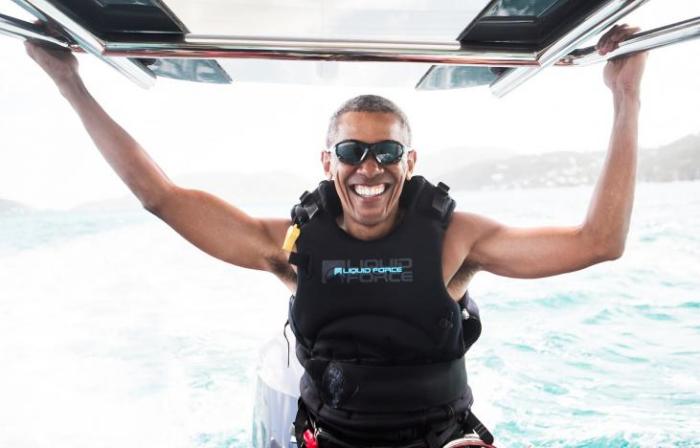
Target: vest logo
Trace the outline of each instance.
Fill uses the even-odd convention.
[[[322,283],[388,283],[413,282],[413,272],[412,270],[413,262],[411,258],[393,258],[388,260],[376,259],[367,259],[354,262],[350,260],[322,260]]]

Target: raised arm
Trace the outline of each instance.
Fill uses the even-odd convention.
[[[77,59],[69,52],[58,48],[49,48],[30,42],[26,42],[27,52],[48,74],[79,116],[87,131],[101,153],[114,170],[140,201],[145,208],[163,220],[185,238],[210,255],[239,266],[273,272],[289,284],[284,254],[280,249],[288,221],[255,219],[217,197],[201,191],[180,188],[171,181],[138,143],[117,123],[110,117],[88,91],[79,75]]]
[[[640,102],[640,84],[647,54],[638,54],[609,61],[604,70],[605,83],[611,89],[614,109],[613,127],[606,159],[602,172],[597,182],[586,218],[580,226],[571,227],[522,229],[509,227],[474,215],[457,214],[453,233],[461,233],[466,244],[467,264],[501,275],[516,277],[542,277],[577,270],[599,262],[619,258],[623,252],[633,204],[637,154],[637,133]],[[622,25],[614,27],[599,41],[598,49],[603,54],[613,51],[623,39],[639,30]]]

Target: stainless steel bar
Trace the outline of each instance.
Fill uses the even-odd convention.
[[[233,36],[199,35],[190,34],[185,37],[185,43],[212,44],[230,48],[255,48],[298,49],[305,48],[311,50],[325,49],[330,50],[350,49],[408,51],[418,51],[422,50],[433,51],[456,51],[461,49],[459,41],[377,41],[353,39],[342,40],[324,39],[302,39],[290,37],[275,37]]]
[[[460,48],[458,43],[393,42],[302,40],[285,41],[281,39],[220,39],[207,40],[197,37],[194,43],[188,38],[185,42],[171,43],[133,42],[105,42],[104,56],[111,56],[158,58],[183,58],[216,59],[220,58],[345,61],[419,62],[424,63],[458,65],[479,65],[513,67],[538,65],[535,52],[498,51]]]
[[[508,71],[491,85],[492,94],[500,98],[534,76],[543,69],[556,63],[573,50],[577,45],[601,31],[646,2],[648,0],[612,0],[597,10],[593,12],[578,25],[549,47],[541,52],[538,57],[539,67],[518,68]]]
[[[700,37],[700,17],[696,17],[691,19],[638,33],[622,42],[616,50],[604,56],[599,55],[596,50],[595,46],[588,47],[576,50],[558,62],[557,65],[564,66],[582,66],[596,63],[608,60],[608,59],[632,53],[649,50],[681,42]]]
[[[58,39],[54,37],[46,35],[42,30],[33,24],[16,18],[0,14],[0,33],[19,38],[38,40],[60,46],[64,48],[71,48],[71,45],[66,41]]]
[[[0,33],[21,39],[27,39],[38,40],[56,45],[76,51],[81,51],[80,48],[63,39],[47,35],[43,30],[32,23],[2,14],[0,14]]]
[[[142,87],[147,88],[152,87],[155,82],[155,75],[143,65],[138,62],[123,58],[109,58],[103,56],[104,42],[81,25],[69,17],[56,7],[48,0],[26,0],[26,2],[47,16],[58,25],[87,52],[97,57]]]

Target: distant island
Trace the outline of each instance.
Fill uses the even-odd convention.
[[[533,155],[516,155],[493,159],[472,162],[460,167],[442,171],[437,177],[456,190],[539,188],[586,185],[594,183],[600,172],[605,156],[604,152],[583,152],[563,151]],[[658,148],[639,150],[638,180],[644,182],[663,182],[696,180],[700,179],[700,135],[691,135]]]

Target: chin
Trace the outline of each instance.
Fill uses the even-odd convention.
[[[381,212],[371,213],[358,214],[354,216],[356,222],[364,226],[371,227],[382,223],[386,221],[388,217],[385,213]]]

